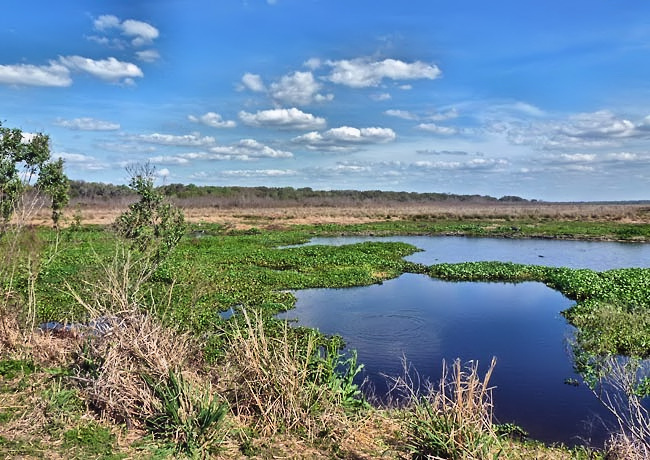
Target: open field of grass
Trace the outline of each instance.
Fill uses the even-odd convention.
[[[649,208],[639,205],[512,205],[444,208],[419,207],[364,209],[317,208],[185,210],[192,224],[178,246],[162,264],[151,267],[137,251],[130,251],[110,228],[90,222],[108,223],[118,211],[82,209],[75,223],[74,212],[67,218],[70,225],[59,233],[45,227],[22,229],[15,254],[15,271],[3,270],[0,353],[0,454],[7,458],[166,458],[170,457],[259,458],[476,458],[605,458],[603,449],[549,447],[513,438],[491,423],[489,394],[483,391],[470,407],[444,392],[412,393],[401,408],[370,407],[352,379],[361,364],[340,353],[340,341],[303,329],[291,329],[271,316],[294,306],[291,290],[314,287],[346,287],[372,284],[407,273],[423,273],[449,280],[541,281],[577,301],[564,315],[580,329],[580,344],[591,354],[624,353],[645,358],[650,354],[650,328],[647,318],[650,269],[635,269],[598,272],[523,265],[486,263],[423,266],[402,260],[417,249],[404,243],[365,243],[343,247],[315,246],[285,248],[315,236],[369,234],[425,234],[650,241]],[[81,327],[45,333],[35,332],[32,326],[49,321],[85,324],[99,318],[107,333]],[[460,369],[449,371],[456,388],[479,388],[484,376],[455,377]],[[229,318],[220,314],[231,309],[237,313]],[[92,212],[107,218],[94,220]]]
[[[491,220],[508,223],[512,221],[538,223],[550,221],[610,222],[626,224],[650,224],[650,204],[580,203],[543,203],[537,202],[515,203],[500,203],[433,202],[428,204],[416,203],[366,203],[362,206],[347,205],[337,206],[305,206],[299,204],[287,207],[277,203],[260,206],[242,204],[237,206],[212,205],[189,199],[177,199],[176,203],[183,210],[188,221],[194,223],[215,223],[228,228],[244,230],[254,227],[265,228],[286,228],[295,225],[336,224],[343,225],[390,221],[418,221]],[[111,201],[73,201],[65,214],[65,220],[72,223],[77,216],[83,223],[106,225],[111,224],[133,199],[122,198]],[[48,225],[51,218],[45,209],[34,216],[33,222],[39,225]]]

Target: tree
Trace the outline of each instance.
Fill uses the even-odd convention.
[[[64,209],[69,201],[69,181],[63,170],[63,161],[60,157],[57,161],[47,163],[42,166],[39,175],[36,187],[44,192],[51,197],[52,202],[51,206],[52,212],[52,219],[55,227],[57,228]]]
[[[68,201],[68,180],[63,171],[63,160],[51,161],[49,136],[39,133],[32,136],[25,136],[21,129],[3,127],[0,122],[0,217],[5,224],[9,221],[16,210],[25,191],[32,186],[33,179],[37,177],[36,189],[43,192],[52,198],[52,217],[56,227],[63,210]]]
[[[185,232],[185,225],[184,216],[181,210],[164,201],[163,195],[154,188],[155,168],[148,163],[143,165],[137,165],[127,169],[131,177],[129,186],[140,196],[140,200],[130,205],[128,210],[122,214],[116,219],[115,228],[120,235],[131,241],[132,249],[148,254],[154,264],[159,263],[177,244]]]

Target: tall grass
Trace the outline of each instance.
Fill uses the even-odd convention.
[[[16,207],[12,222],[0,221],[0,349],[15,350],[30,341],[37,317],[36,305],[35,286],[41,262],[41,255],[42,243],[35,229],[30,224],[32,218],[44,205],[44,200],[37,194],[22,196]]]
[[[203,368],[200,345],[190,334],[164,325],[161,319],[143,305],[142,301],[146,293],[142,285],[151,276],[151,267],[144,258],[133,258],[131,251],[118,247],[115,258],[102,266],[104,276],[93,286],[94,297],[85,300],[73,289],[73,295],[87,310],[91,319],[88,328],[81,331],[86,335],[78,351],[76,363],[76,379],[90,404],[103,416],[132,428],[148,430],[155,436],[172,442],[177,450],[193,455],[199,452],[212,452],[217,450],[225,434],[223,423],[227,412],[227,406],[220,397],[213,392],[209,376],[201,372]]]
[[[269,435],[281,432],[298,432],[312,440],[330,424],[344,415],[326,385],[315,384],[323,379],[325,368],[315,360],[319,345],[315,333],[308,334],[303,344],[296,340],[286,322],[277,334],[270,335],[265,326],[265,322],[259,313],[249,313],[244,310],[241,320],[236,321],[230,336],[224,363],[228,363],[229,387],[231,404],[238,414],[250,417],[260,434]]]
[[[497,360],[493,358],[491,364],[482,378],[479,374],[478,362],[472,361],[464,366],[457,358],[449,368],[443,361],[442,376],[438,385],[427,384],[424,393],[420,391],[419,379],[414,377],[406,365],[404,375],[393,379],[392,393],[398,395],[398,402],[402,403],[406,426],[406,446],[414,459],[477,459],[498,458],[502,452],[501,442],[493,424],[492,388],[489,383]]]

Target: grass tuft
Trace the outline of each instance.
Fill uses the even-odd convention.
[[[494,357],[483,378],[479,377],[478,364],[475,360],[463,367],[460,360],[455,360],[450,369],[443,363],[442,377],[437,387],[429,384],[422,395],[417,380],[410,376],[406,365],[404,376],[393,379],[393,391],[400,395],[399,400],[403,405],[406,428],[406,446],[414,459],[477,459],[498,458],[502,452],[501,442],[493,424],[492,388],[488,384],[497,361]]]

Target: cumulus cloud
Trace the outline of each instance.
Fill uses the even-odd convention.
[[[74,130],[89,131],[114,131],[120,129],[120,124],[88,117],[82,117],[69,120],[59,118],[55,122],[56,125]]]
[[[595,170],[600,169],[605,170],[609,170],[614,167],[634,167],[650,165],[650,155],[646,152],[639,153],[625,152],[604,152],[600,153],[568,153],[548,154],[536,159],[535,162],[543,164],[547,167],[562,169],[568,167],[573,167],[575,171],[578,166],[584,170],[587,166],[591,170]]]
[[[318,93],[322,86],[319,82],[317,82],[311,72],[301,72],[297,71],[284,76],[277,82],[272,83],[270,89],[270,94],[273,99],[279,102],[290,105],[307,105],[315,101],[320,102],[334,99],[332,94],[324,95]]]
[[[325,62],[332,69],[327,79],[332,82],[355,88],[376,87],[385,79],[389,79],[398,81],[403,80],[428,79],[432,80],[438,78],[442,73],[437,66],[419,61],[410,63],[394,59],[387,59],[380,61],[374,61],[368,58],[358,58],[350,60],[329,61]]]
[[[157,170],[155,172],[156,176],[163,178],[169,177],[171,173],[169,169],[167,168],[161,168],[163,169]]]
[[[135,77],[143,77],[143,72],[138,66],[132,63],[124,62],[120,61],[113,57],[101,60],[95,60],[79,56],[59,57],[59,63],[71,70],[81,71],[106,81],[115,82],[122,80],[122,82],[130,82]]]
[[[631,141],[650,138],[650,125],[647,118],[635,121],[619,116],[608,110],[602,110],[596,112],[575,114],[564,119],[546,120],[531,122],[516,121],[496,122],[487,128],[487,132],[504,135],[510,143],[517,145],[531,145],[541,149],[554,150],[585,148],[601,148],[621,145]]]
[[[102,31],[113,28],[117,28],[121,25],[120,19],[113,15],[102,15],[94,20],[94,28],[97,30]]]
[[[604,110],[592,113],[584,113],[575,115],[570,118],[569,123],[559,129],[559,133],[576,138],[591,138],[612,137],[616,138],[633,136],[638,133],[636,125],[629,120],[618,118],[610,111]]]
[[[418,129],[440,135],[450,135],[457,134],[458,130],[452,127],[443,126],[433,123],[424,123],[417,125]]]
[[[239,159],[264,158],[290,158],[294,155],[290,152],[272,148],[253,139],[241,139],[238,143],[227,146],[219,146],[211,148],[210,151],[217,154],[226,155]]]
[[[307,149],[317,149],[334,151],[341,150],[348,150],[359,145],[392,142],[396,137],[395,132],[389,128],[374,127],[362,128],[361,129],[347,126],[342,126],[322,132],[313,131],[297,137],[292,140],[295,143],[304,145]]]
[[[133,19],[129,19],[122,21],[117,17],[113,15],[103,15],[94,20],[94,27],[96,31],[106,32],[116,28],[122,35],[131,39],[131,44],[136,47],[150,44],[159,37],[159,32],[157,28],[145,22]]]
[[[51,61],[48,66],[38,66],[26,64],[6,65],[0,65],[0,84],[23,86],[67,87],[73,83],[70,77],[70,72],[68,68],[60,63]]]
[[[141,21],[130,19],[126,19],[121,25],[122,33],[126,36],[133,37],[132,44],[135,46],[140,46],[152,43],[159,35],[158,29],[147,23]]]
[[[249,73],[245,73],[242,77],[241,81],[244,88],[254,92],[263,92],[267,90],[260,75]]]
[[[208,147],[216,144],[215,138],[210,136],[202,136],[197,132],[184,135],[177,135],[156,133],[150,134],[144,134],[128,137],[129,140],[162,145],[184,147]]]
[[[246,125],[258,127],[266,127],[290,130],[297,130],[320,129],[325,127],[326,123],[325,119],[303,112],[295,107],[288,109],[274,109],[259,111],[255,114],[243,111],[239,112],[239,118]]]
[[[205,125],[217,128],[232,128],[236,126],[236,122],[232,120],[224,120],[220,114],[213,112],[207,112],[207,113],[198,117],[193,115],[189,115],[188,118],[191,121],[197,123],[201,123]]]

